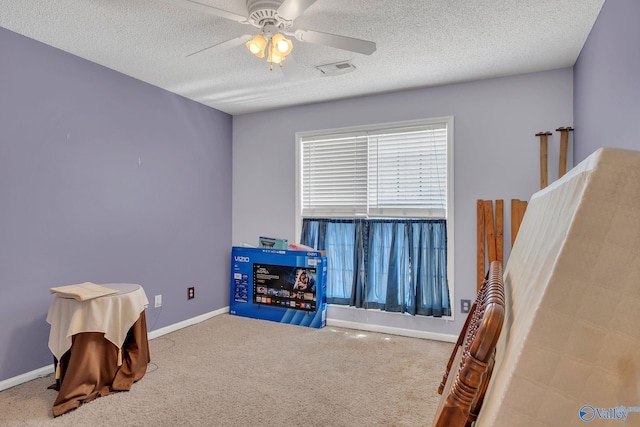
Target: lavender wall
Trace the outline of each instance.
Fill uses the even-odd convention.
[[[608,146],[640,150],[640,49],[640,2],[636,0],[606,0],[574,67],[574,105],[575,127],[574,136],[576,162],[582,160],[601,146]]]
[[[99,283],[129,282],[142,284],[151,302],[157,293],[163,296],[163,309],[147,309],[149,330],[169,325],[228,305],[228,278],[231,237],[231,116],[212,109],[0,28],[0,381],[51,364],[52,357],[47,347],[49,325],[44,321],[51,299],[49,287],[88,281]],[[196,286],[196,299],[187,302],[187,286]]]
[[[572,124],[573,77],[572,69],[557,70],[446,86],[412,90],[244,115],[233,116],[233,244],[256,243],[261,235],[276,236],[298,241],[295,230],[295,132],[453,115],[455,120],[454,165],[454,276],[451,281],[455,294],[454,304],[457,312],[460,299],[474,299],[476,282],[476,199],[505,199],[505,247],[510,241],[510,198],[528,200],[539,187],[539,143],[534,133]],[[352,317],[354,309],[347,313],[329,308],[328,317],[343,316],[337,320],[382,324],[386,326],[457,335],[464,321],[464,316],[457,316],[454,321],[406,316],[388,317],[383,320],[374,312],[368,312],[359,318]],[[549,166],[551,181],[557,177],[559,135],[555,132],[550,138]]]

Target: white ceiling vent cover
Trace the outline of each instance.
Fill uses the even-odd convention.
[[[342,74],[354,71],[357,68],[349,61],[339,62],[330,64],[322,65],[315,67],[324,75],[331,75]]]

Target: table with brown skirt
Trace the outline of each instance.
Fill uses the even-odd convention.
[[[145,311],[148,301],[143,289],[139,284],[105,284],[101,286],[117,290],[117,294],[104,296],[84,301],[80,301],[57,294],[49,309],[47,320],[51,325],[49,347],[53,354],[56,374],[56,383],[50,387],[58,390],[58,395],[53,405],[53,417],[61,415],[99,397],[116,392],[130,390],[133,383],[143,377],[150,359],[147,334]]]

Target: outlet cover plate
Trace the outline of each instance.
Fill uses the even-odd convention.
[[[471,300],[466,299],[462,299],[461,302],[461,313],[469,313],[471,306]]]

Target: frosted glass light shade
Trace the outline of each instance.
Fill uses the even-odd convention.
[[[263,58],[265,54],[265,49],[267,45],[267,40],[262,34],[257,35],[246,43],[246,46],[250,52],[259,58]]]

